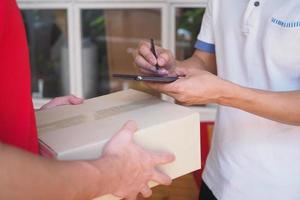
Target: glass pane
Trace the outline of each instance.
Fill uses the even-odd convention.
[[[22,14],[25,25],[27,35],[30,54],[32,86],[33,98],[49,98],[69,94],[69,58],[68,41],[67,18],[67,10],[22,10]]]
[[[101,10],[89,9],[87,10],[82,10],[81,16],[82,20],[82,68],[84,97],[89,98],[128,88],[133,88],[148,91],[141,83],[127,82],[123,82],[117,79],[110,78],[113,73],[126,73],[133,74],[137,72],[133,64],[132,52],[138,45],[141,40],[149,41],[150,38],[154,38],[158,46],[161,44],[161,9],[109,9]]]
[[[203,14],[204,14],[205,8],[177,8],[176,11],[176,58],[181,60],[189,57],[193,54],[194,50],[194,45],[197,39],[198,34],[201,26]]]

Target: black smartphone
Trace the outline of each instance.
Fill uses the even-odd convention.
[[[156,76],[140,75],[121,74],[114,74],[112,75],[114,78],[118,78],[126,80],[143,81],[153,82],[166,83],[170,83],[175,81],[179,78],[177,76],[171,77]]]

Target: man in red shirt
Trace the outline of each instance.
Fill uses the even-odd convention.
[[[175,158],[169,154],[155,154],[144,150],[133,143],[132,138],[137,128],[136,124],[130,120],[112,139],[105,148],[103,154],[98,160],[65,162],[47,159],[37,156],[38,150],[38,145],[34,114],[31,98],[30,83],[30,71],[26,39],[22,20],[15,0],[0,0],[0,67],[1,71],[0,88],[1,93],[0,106],[0,199],[12,200],[17,199],[43,200],[50,199],[91,199],[95,197],[110,193],[126,199],[135,199],[138,193],[142,193],[146,197],[151,196],[151,189],[147,186],[148,181],[152,180],[160,184],[170,184],[170,178],[154,169],[158,165],[170,162]],[[55,106],[66,104],[81,104],[82,100],[73,96],[55,98],[55,99],[41,108],[48,109]]]

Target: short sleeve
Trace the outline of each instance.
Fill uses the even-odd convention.
[[[6,11],[5,7],[6,1],[2,1],[2,0],[0,2],[0,41],[2,41],[5,28],[5,22],[4,24],[5,20],[5,11]]]
[[[200,32],[197,38],[197,41],[195,45],[195,48],[209,53],[215,53],[215,42],[214,37],[213,26],[212,9],[213,11],[212,5],[212,1],[214,0],[209,0],[204,14]]]

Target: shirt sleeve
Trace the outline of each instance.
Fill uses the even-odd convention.
[[[195,45],[195,48],[209,53],[215,53],[215,42],[214,37],[213,26],[212,9],[213,11],[212,5],[212,1],[214,0],[209,0],[204,14],[200,32],[197,38],[197,41]]]
[[[5,7],[6,1],[2,1],[2,0],[0,2],[0,45],[3,37],[3,33],[5,29],[5,25],[4,21],[5,23],[5,17],[4,19],[5,15]]]

